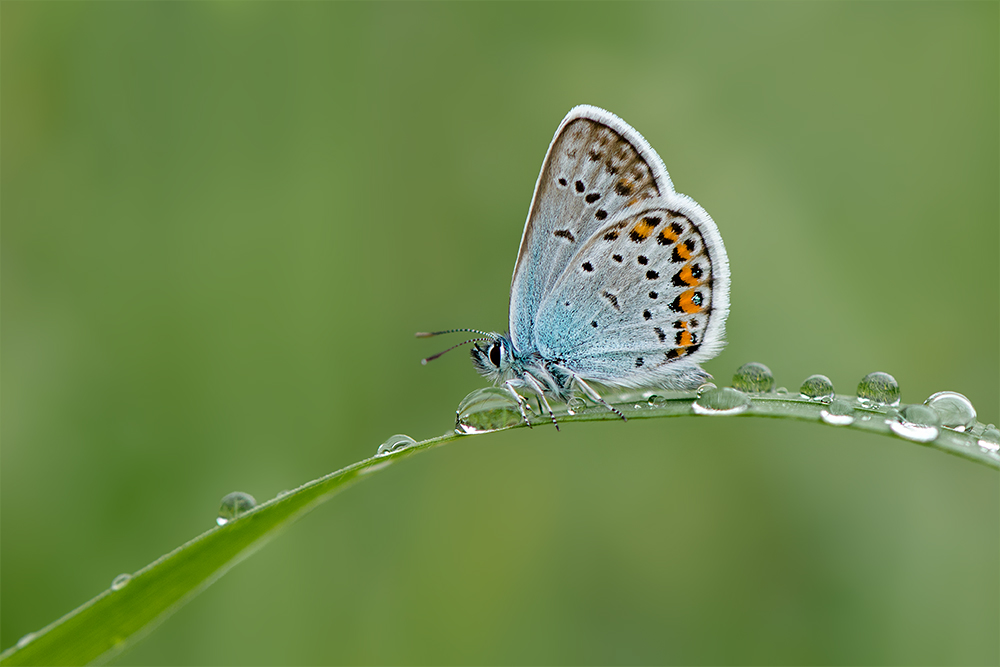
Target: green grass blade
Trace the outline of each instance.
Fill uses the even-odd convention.
[[[228,524],[211,529],[135,573],[128,584],[116,591],[108,590],[53,623],[0,654],[0,665],[84,664],[109,660],[153,629],[169,615],[271,539],[280,530],[365,475],[418,452],[467,436],[447,433],[382,456],[367,459],[320,478],[262,504]],[[903,436],[892,426],[900,420],[894,408],[853,406],[851,422],[833,428],[865,431],[897,438],[949,453],[994,468],[1000,468],[1000,455],[994,442],[982,437],[987,428],[981,422],[964,432],[942,427],[934,439],[923,443]],[[728,412],[734,417],[766,417],[823,423],[828,404],[784,394],[743,394],[726,389],[740,403],[739,410]],[[615,404],[629,419],[707,415],[695,406],[696,393],[673,394],[667,399],[646,394],[621,395]],[[513,403],[504,404],[494,388],[472,393],[462,404],[467,406],[476,395],[485,398],[471,404],[488,405],[490,411],[479,414],[495,421],[493,429],[480,423],[480,431],[523,427]],[[567,406],[558,406],[556,414],[560,423],[619,419],[604,407],[595,405],[568,412]],[[535,412],[531,418],[538,426],[549,427],[548,415]],[[838,397],[849,403],[854,397]]]

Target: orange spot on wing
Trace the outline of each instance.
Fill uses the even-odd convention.
[[[691,264],[688,264],[683,267],[679,273],[679,276],[682,281],[688,285],[693,287],[698,285],[699,282],[692,274]]]
[[[652,233],[655,229],[655,225],[648,222],[647,218],[643,218],[632,229],[630,236],[634,241],[638,242],[646,240]]]
[[[678,244],[675,249],[679,257],[684,260],[689,260],[691,257],[690,251],[685,244]]]
[[[688,290],[681,294],[679,298],[679,304],[683,312],[690,314],[702,311],[700,305],[696,304],[693,300],[695,294],[695,290]]]
[[[680,339],[678,343],[679,347],[685,347],[689,346],[693,344],[693,340],[691,332],[686,329],[681,332]]]

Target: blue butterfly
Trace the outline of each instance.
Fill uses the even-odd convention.
[[[535,187],[514,270],[510,294],[509,333],[501,334],[465,329],[416,334],[421,337],[466,330],[483,336],[459,344],[474,343],[471,353],[474,366],[484,376],[509,391],[530,427],[523,394],[535,394],[559,429],[547,398],[568,401],[576,390],[625,419],[621,412],[606,402],[590,383],[612,388],[656,387],[679,390],[695,389],[712,377],[698,365],[718,354],[724,344],[724,328],[729,306],[730,274],[726,252],[717,227],[705,210],[688,196],[676,193],[661,159],[638,132],[613,113],[584,104],[571,110],[561,123],[548,150]]]

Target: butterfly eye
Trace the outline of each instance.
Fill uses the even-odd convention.
[[[495,342],[491,346],[489,352],[489,357],[494,366],[498,368],[500,367],[501,357],[501,349],[500,344]]]

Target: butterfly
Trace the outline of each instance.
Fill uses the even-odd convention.
[[[508,334],[462,329],[416,334],[421,337],[464,331],[480,335],[448,349],[471,343],[472,363],[482,375],[509,391],[529,427],[525,395],[535,395],[559,429],[547,398],[567,402],[577,391],[625,419],[623,414],[603,399],[593,385],[611,388],[655,387],[678,390],[696,389],[712,377],[698,365],[718,354],[724,344],[724,329],[729,307],[730,273],[726,251],[716,225],[706,211],[690,197],[676,192],[660,157],[637,131],[613,113],[583,104],[572,109],[559,125],[542,165],[523,232],[511,284]],[[424,359],[423,363],[440,356],[443,352]]]

